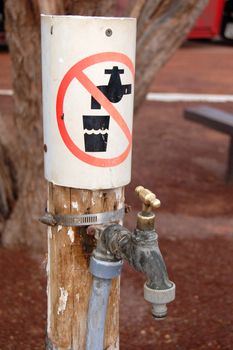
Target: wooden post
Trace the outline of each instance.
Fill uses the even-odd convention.
[[[88,270],[90,256],[95,246],[95,242],[94,238],[87,235],[85,228],[54,226],[56,227],[48,227],[48,310],[47,337],[47,350],[85,350],[86,331],[88,306],[92,281],[92,277]],[[66,187],[58,186],[49,183],[48,204],[48,209],[51,213],[58,214],[89,214],[93,213],[111,211],[122,208],[124,204],[124,187],[114,189],[94,191],[86,190],[80,190]],[[119,278],[113,280],[110,295],[105,330],[105,345],[103,349],[114,350],[119,348]]]

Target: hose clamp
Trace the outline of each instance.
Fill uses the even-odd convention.
[[[113,211],[105,212],[101,213],[89,214],[80,215],[70,214],[63,214],[65,215],[55,214],[55,215],[47,211],[44,216],[39,219],[41,223],[51,226],[59,225],[63,226],[76,227],[94,225],[100,225],[112,223],[123,220],[125,212],[125,207],[121,207],[123,208]]]
[[[99,260],[92,256],[90,261],[90,265],[89,267],[90,271],[95,277],[105,279],[111,279],[116,277],[120,275],[123,264],[122,260],[112,262],[108,261]]]

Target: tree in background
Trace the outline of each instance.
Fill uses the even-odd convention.
[[[14,106],[14,115],[0,116],[1,135],[0,144],[0,218],[2,234],[2,241],[5,246],[24,244],[40,250],[44,248],[46,243],[44,228],[38,224],[38,218],[45,207],[46,189],[43,173],[42,107],[41,98],[41,71],[40,48],[40,13],[49,14],[72,14],[98,16],[115,16],[118,0],[5,0],[5,6],[6,28],[13,70]],[[209,0],[129,0],[122,16],[138,17],[136,86],[135,97],[135,108],[138,109],[144,98],[151,82],[158,71],[168,60],[185,39],[198,16]]]

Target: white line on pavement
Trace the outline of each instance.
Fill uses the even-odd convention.
[[[233,95],[208,94],[201,94],[181,93],[159,93],[149,92],[146,97],[146,99],[150,101],[169,102],[221,102],[233,102]]]
[[[12,96],[13,94],[13,90],[9,89],[0,89],[0,95],[3,96]]]
[[[169,102],[211,102],[215,103],[219,102],[220,103],[229,102],[233,102],[233,95],[208,94],[202,94],[180,93],[159,93],[149,92],[146,97],[147,101]],[[9,89],[0,89],[0,95],[3,96],[12,96],[13,94],[13,90]]]

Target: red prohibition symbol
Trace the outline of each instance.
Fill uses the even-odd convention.
[[[132,146],[132,135],[123,117],[113,105],[88,77],[83,71],[90,66],[103,62],[107,62],[109,61],[121,63],[127,66],[131,73],[134,80],[134,66],[129,57],[124,54],[116,52],[104,52],[89,56],[78,62],[68,70],[61,82],[58,90],[56,104],[56,112],[58,128],[64,143],[73,155],[85,162],[91,165],[99,167],[111,167],[119,165],[127,158]],[[80,149],[72,140],[66,128],[65,121],[62,117],[64,114],[64,100],[66,92],[71,82],[76,78],[82,85],[109,114],[115,121],[121,129],[128,141],[128,144],[126,148],[119,156],[112,158],[102,158],[91,156]]]

